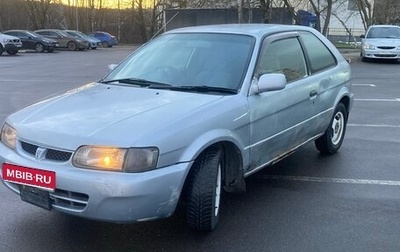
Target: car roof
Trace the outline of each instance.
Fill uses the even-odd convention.
[[[377,27],[393,27],[400,28],[400,26],[396,25],[372,25],[368,28]]]
[[[7,30],[3,32],[32,32],[34,31],[26,30],[18,30],[15,29],[11,30]]]
[[[35,31],[54,31],[58,32],[59,31],[63,31],[59,29],[40,29]]]
[[[196,26],[181,28],[176,29],[168,31],[167,33],[214,33],[227,33],[236,34],[249,35],[257,37],[262,37],[266,35],[284,31],[315,31],[315,29],[309,27],[296,25],[269,24],[223,24],[219,25],[214,25]]]

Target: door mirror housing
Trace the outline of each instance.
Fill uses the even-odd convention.
[[[259,77],[258,82],[254,83],[253,82],[252,91],[253,94],[257,94],[269,91],[276,91],[284,89],[287,83],[287,81],[285,75],[280,73],[267,73],[269,74],[264,74]]]

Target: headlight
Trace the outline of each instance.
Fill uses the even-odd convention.
[[[80,146],[74,154],[72,161],[74,166],[84,168],[115,171],[134,172],[141,172],[150,170],[155,168],[157,163],[159,151],[156,147],[144,148],[121,148],[97,146]]]
[[[362,47],[363,47],[364,50],[374,50],[375,48],[375,46],[365,43],[364,43]]]
[[[17,136],[17,131],[6,123],[5,123],[2,128],[1,133],[1,141],[10,148],[13,149],[15,149]]]

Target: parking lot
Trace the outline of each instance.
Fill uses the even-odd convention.
[[[0,251],[7,251],[400,251],[400,243],[398,239],[400,198],[400,112],[400,80],[399,62],[374,62],[364,63],[355,57],[351,63],[353,75],[354,106],[350,116],[345,140],[339,154],[332,156],[321,156],[311,142],[288,158],[247,178],[247,193],[239,195],[226,195],[223,201],[220,225],[214,232],[207,234],[195,232],[187,228],[180,214],[164,220],[126,225],[95,222],[40,209],[23,202],[1,184],[0,189]],[[101,79],[107,72],[108,64],[117,63],[134,50],[135,46],[116,46],[118,47],[75,52],[63,51],[48,53],[21,52],[16,56],[0,55],[0,121],[3,122],[8,114],[51,94],[78,87],[83,84]]]

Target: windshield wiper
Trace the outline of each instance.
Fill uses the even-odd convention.
[[[122,79],[107,80],[105,81],[103,80],[99,82],[104,84],[115,83],[120,83],[137,85],[141,87],[164,87],[168,88],[172,86],[169,84],[158,82],[148,80],[144,79],[134,78],[120,78]]]
[[[149,88],[162,89],[167,89],[177,91],[184,91],[195,92],[206,93],[213,92],[231,94],[236,94],[239,92],[235,89],[226,88],[220,87],[204,86],[173,86],[165,87],[161,86],[159,87],[151,85]]]

